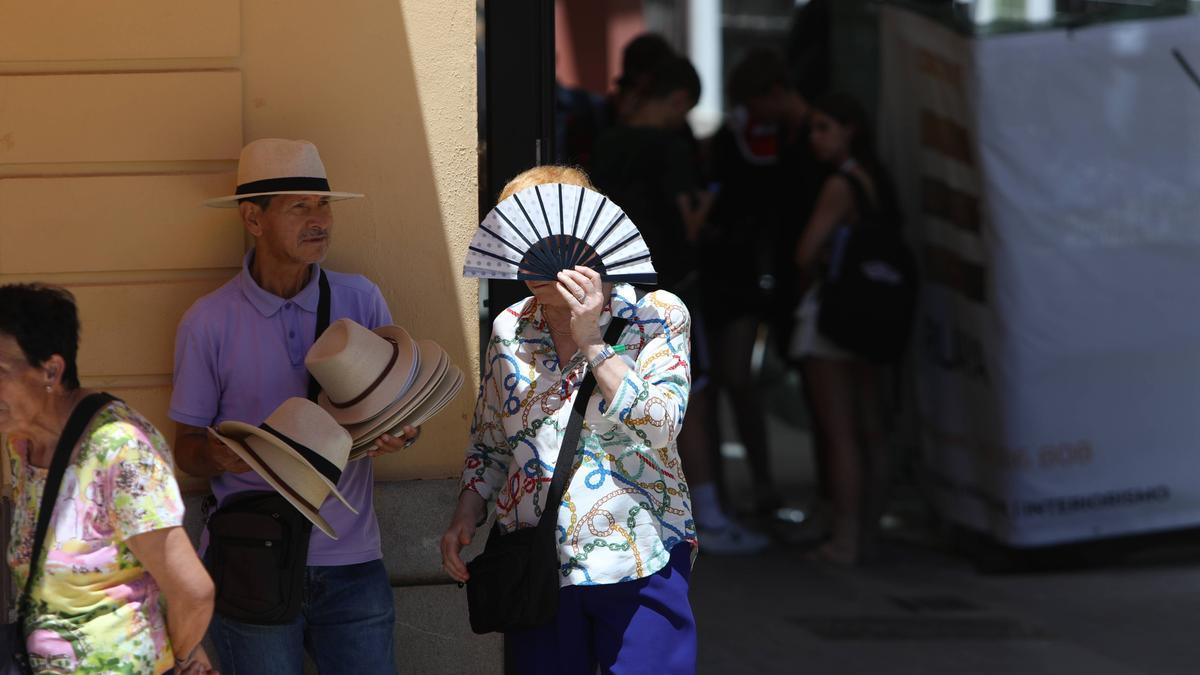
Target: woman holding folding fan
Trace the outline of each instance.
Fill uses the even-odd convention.
[[[676,446],[690,387],[689,311],[677,297],[663,290],[643,294],[621,279],[653,279],[648,258],[637,254],[637,234],[618,207],[594,192],[583,173],[562,167],[539,167],[518,176],[503,190],[501,203],[484,222],[468,256],[466,273],[483,277],[504,258],[511,262],[511,277],[523,278],[533,294],[499,314],[489,343],[458,504],[441,544],[444,568],[451,577],[470,586],[479,559],[467,566],[459,554],[471,542],[494,499],[498,526],[491,536],[502,541],[546,521],[554,528],[558,608],[552,619],[534,627],[506,630],[516,673],[568,673],[619,672],[650,667],[662,673],[692,673],[695,668],[695,625],[687,595],[692,555],[697,545],[688,492]],[[552,272],[525,256],[527,252],[556,250],[592,261]],[[567,485],[559,503],[549,496],[556,475]],[[600,244],[611,230],[618,245]],[[594,393],[580,403],[577,398],[594,386]],[[574,417],[578,444],[570,444]],[[560,456],[571,462],[557,473]],[[597,222],[601,236],[585,226]]]
[[[184,512],[169,446],[152,424],[120,400],[81,388],[76,367],[80,326],[73,298],[67,291],[43,285],[0,285],[0,432],[6,439],[14,510],[7,559],[19,600],[19,635],[5,633],[17,643],[6,645],[16,655],[23,641],[30,672],[112,672],[156,674],[172,670],[181,675],[209,672],[209,661],[200,645],[213,610],[213,586],[181,525]]]

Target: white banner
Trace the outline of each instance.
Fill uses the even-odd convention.
[[[943,515],[1015,546],[1035,546],[1200,524],[1200,89],[1182,63],[1200,71],[1200,16],[973,38],[893,6],[882,12],[881,145],[901,193],[909,231],[925,272],[915,343],[924,455]]]

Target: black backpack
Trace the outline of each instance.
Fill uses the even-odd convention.
[[[859,221],[836,232],[830,266],[821,288],[818,331],[837,345],[871,361],[882,363],[894,363],[900,360],[907,346],[917,298],[917,268],[915,259],[898,226],[898,217],[889,217],[872,203],[859,179],[850,173],[842,173],[851,185],[859,215]]]

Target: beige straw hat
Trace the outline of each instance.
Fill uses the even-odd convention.
[[[236,207],[239,200],[251,197],[281,194],[297,194],[327,196],[332,200],[362,198],[363,194],[331,191],[326,172],[315,145],[309,141],[267,138],[253,141],[243,148],[239,157],[236,194],[207,200],[204,205],[214,207]]]
[[[349,433],[318,406],[304,398],[289,398],[274,411],[263,424],[257,427],[239,421],[224,421],[211,431],[226,445],[312,522],[330,537],[336,539],[338,535],[318,511],[325,500],[331,493],[353,512],[358,512],[337,489],[336,485],[347,462],[352,443]]]
[[[380,414],[362,423],[347,425],[347,429],[351,434],[354,445],[359,445],[365,440],[372,440],[382,434],[392,431],[411,413],[413,409],[433,393],[451,366],[447,353],[437,343],[430,340],[421,340],[417,342],[420,355],[420,366],[417,376],[408,391],[400,398],[391,404]]]
[[[310,349],[304,363],[323,389],[317,403],[341,425],[361,423],[375,417],[385,411],[408,391],[418,374],[420,356],[415,342],[403,328],[393,325],[380,327],[372,331],[349,319],[340,319],[330,325]]]

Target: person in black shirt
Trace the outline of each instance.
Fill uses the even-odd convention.
[[[715,417],[714,389],[707,385],[706,344],[700,292],[697,243],[714,196],[701,188],[695,146],[686,125],[686,116],[699,99],[700,81],[689,60],[675,55],[662,60],[641,85],[641,92],[622,123],[600,137],[593,156],[592,178],[599,189],[620,206],[639,229],[650,250],[661,287],[681,297],[689,307],[693,322],[693,382],[687,419],[679,438],[680,453],[689,479],[697,523],[705,551],[716,553],[751,553],[765,548],[768,542],[764,536],[743,529],[727,517],[720,504],[713,474],[714,438],[709,421]]]
[[[761,515],[771,516],[782,503],[771,474],[764,401],[752,367],[752,354],[763,323],[785,330],[792,322],[792,310],[798,298],[794,293],[795,277],[791,251],[815,195],[807,143],[807,105],[793,86],[782,59],[769,49],[754,49],[734,67],[729,80],[730,115],[712,140],[711,175],[721,189],[712,210],[711,229],[702,246],[701,269],[707,315],[723,317],[722,326],[713,328],[714,372],[721,387],[729,393],[739,434],[744,445],[754,481],[756,508]]]

